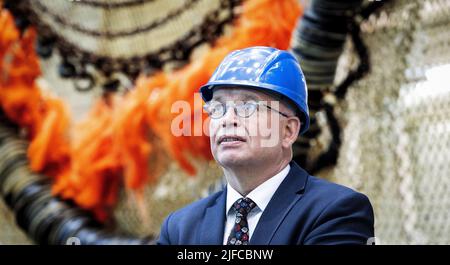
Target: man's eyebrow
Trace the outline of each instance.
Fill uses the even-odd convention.
[[[257,101],[261,99],[259,98],[258,97],[254,95],[244,94],[243,96],[243,100],[253,100]]]
[[[244,94],[240,100],[244,101],[249,100],[254,100],[256,101],[261,100],[261,99],[254,95]],[[213,98],[213,100],[218,101],[222,101],[223,97],[224,96],[219,96],[215,98]]]

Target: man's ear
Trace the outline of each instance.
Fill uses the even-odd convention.
[[[297,138],[298,137],[301,125],[299,118],[294,116],[295,117],[288,117],[284,127],[283,138],[282,143],[284,148],[290,148]]]

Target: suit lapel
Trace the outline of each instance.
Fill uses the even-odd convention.
[[[272,239],[276,231],[286,216],[297,201],[301,198],[302,194],[301,192],[305,187],[308,176],[309,175],[294,162],[291,162],[291,168],[288,174],[275,193],[261,216],[250,241],[250,244],[255,245],[268,245]]]
[[[223,237],[225,221],[226,193],[226,187],[211,206],[208,207],[205,211],[205,215],[201,224],[200,229],[200,237],[199,244],[206,245],[223,245]]]

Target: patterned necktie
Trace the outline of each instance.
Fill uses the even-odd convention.
[[[240,198],[234,203],[232,208],[236,211],[236,217],[233,229],[230,234],[227,241],[227,245],[247,245],[249,241],[249,231],[247,219],[247,216],[252,209],[257,205],[249,198]]]

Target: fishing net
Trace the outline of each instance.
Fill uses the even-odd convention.
[[[19,226],[37,243],[61,244],[71,235],[81,238],[82,244],[126,243],[146,244],[157,234],[162,218],[170,211],[184,204],[207,194],[205,187],[211,186],[219,177],[217,166],[211,161],[208,137],[176,137],[170,133],[170,126],[175,114],[171,113],[171,106],[177,100],[184,100],[194,106],[192,114],[196,123],[205,118],[203,114],[196,118],[201,106],[192,101],[192,96],[209,77],[226,54],[235,49],[258,45],[273,46],[287,50],[291,33],[301,12],[301,6],[293,0],[287,1],[250,0],[243,3],[239,1],[71,1],[55,3],[23,0],[19,1],[5,1],[6,10],[1,13],[0,24],[3,28],[0,37],[0,52],[2,72],[0,102],[5,113],[2,141],[4,163],[0,173],[5,188],[2,193],[6,203],[14,212]],[[41,177],[36,172],[47,174],[53,185],[40,185]],[[91,216],[81,209],[90,211],[105,227],[93,221]],[[29,145],[23,145],[20,138],[27,138]]]
[[[372,16],[361,24],[362,35],[369,51],[372,69],[368,75],[351,86],[344,101],[339,106],[339,117],[343,125],[342,146],[336,167],[322,174],[339,183],[350,186],[368,195],[374,207],[375,217],[375,232],[380,244],[450,244],[450,166],[448,162],[450,153],[450,89],[449,85],[450,61],[450,2],[439,0],[417,1],[404,1],[398,0],[386,5],[380,13]],[[347,72],[356,61],[351,45],[348,45],[338,71]]]
[[[316,167],[316,175],[351,187],[369,196],[374,208],[376,241],[382,244],[450,244],[450,167],[448,163],[450,146],[450,90],[449,86],[450,58],[450,2],[445,0],[398,0],[386,2],[381,9],[362,21],[358,27],[369,58],[370,70],[365,76],[352,82],[342,100],[333,96],[334,90],[362,60],[357,54],[360,47],[347,36],[342,54],[339,58],[335,79],[325,79],[335,86],[311,85],[310,92],[328,90],[324,101],[331,105],[340,129],[340,141],[336,163],[327,163],[328,167]],[[95,100],[109,93],[124,94],[131,90],[138,72],[144,72],[149,76],[161,70],[168,74],[200,58],[217,39],[233,32],[233,21],[243,13],[241,1],[175,1],[141,0],[103,1],[87,0],[83,1],[33,1],[28,12],[29,22],[38,26],[37,50],[41,57],[40,63],[43,74],[39,81],[42,89],[51,91],[67,102],[77,121],[89,114]],[[170,160],[159,178],[145,187],[140,195],[126,189],[120,189],[117,202],[112,215],[115,230],[139,237],[158,234],[161,222],[167,214],[219,188],[223,183],[220,170],[214,161],[195,161],[196,177],[191,178],[181,164]],[[321,155],[333,142],[333,130],[330,126],[330,117],[319,105],[312,113],[318,134],[307,139],[307,149],[303,147],[296,151],[305,154],[308,161]],[[31,243],[27,236],[15,223],[13,213],[0,202],[0,243]],[[300,1],[306,8],[321,1]],[[19,8],[16,13],[26,12]]]

